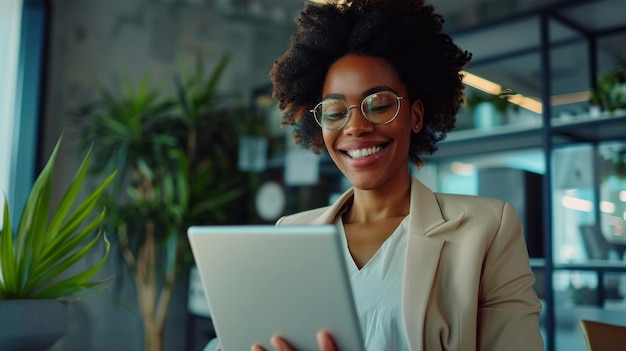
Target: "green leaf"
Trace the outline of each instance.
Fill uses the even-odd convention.
[[[109,255],[110,247],[110,243],[103,234],[105,246],[105,253],[101,260],[95,265],[85,271],[65,279],[35,292],[30,295],[31,298],[57,298],[72,295],[80,291],[101,285],[104,281],[93,283],[88,283],[89,280],[101,269]],[[86,247],[82,250],[85,254],[94,246],[92,245],[87,250]],[[90,244],[94,244],[100,238],[98,237]],[[64,267],[68,268],[72,265],[64,264]]]
[[[83,183],[83,181],[86,175],[91,157],[91,150],[89,150],[81,165],[80,164],[79,170],[74,179],[66,191],[58,205],[55,213],[48,227],[48,235],[51,235],[53,239],[62,223],[71,209]],[[47,242],[52,238],[46,238]]]
[[[192,210],[192,215],[197,215],[202,213],[206,211],[210,211],[219,209],[222,205],[240,197],[243,193],[243,189],[235,188],[237,189],[232,189],[218,195],[212,197],[205,201],[199,202]]]
[[[18,295],[26,284],[33,261],[37,259],[42,249],[45,242],[45,228],[47,224],[50,205],[51,179],[55,160],[62,141],[62,135],[57,142],[47,163],[35,182],[28,197],[21,215],[17,230],[15,251],[16,251],[16,272],[18,279],[17,293]]]
[[[94,208],[99,198],[106,187],[115,177],[116,173],[114,172],[108,177],[84,200],[79,204],[68,219],[60,229],[46,249],[44,254],[49,255],[55,245],[60,241],[64,240],[67,236],[72,235],[83,222],[87,218]]]
[[[38,263],[33,272],[31,279],[31,284],[35,285],[39,283],[42,278],[45,280],[53,278],[49,276],[50,267],[62,261],[62,259],[72,253],[76,247],[79,247],[79,245],[93,234],[98,228],[104,219],[106,211],[104,209],[98,217],[78,232],[64,240],[58,240],[48,245],[49,251],[45,257],[45,259]]]
[[[3,215],[3,223],[2,230],[0,233],[0,282],[0,299],[9,291],[13,291],[17,290],[17,285],[18,283],[16,274],[15,257],[13,249],[13,236],[10,219],[10,214],[6,197],[3,197],[4,204]]]
[[[63,258],[63,259],[47,267],[43,277],[45,277],[44,281],[49,282],[66,272],[91,251],[98,242],[101,235],[100,234],[97,236],[78,250],[74,252],[67,253]],[[33,291],[37,290],[37,288],[30,287],[29,291]],[[40,282],[36,285],[47,285]]]
[[[217,66],[212,73],[209,79],[209,81],[206,87],[205,94],[203,95],[208,96],[212,94],[212,93],[216,91],[216,87],[220,80],[230,60],[230,55],[224,55],[219,61]]]

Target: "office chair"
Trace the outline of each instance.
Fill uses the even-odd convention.
[[[580,320],[588,351],[624,351],[626,348],[626,326],[622,326],[610,324],[587,320]]]

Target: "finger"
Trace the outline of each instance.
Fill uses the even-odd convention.
[[[281,351],[295,351],[291,345],[284,339],[278,336],[275,336],[270,340],[272,345],[276,350]]]
[[[317,339],[320,351],[338,351],[338,349],[334,342],[333,338],[332,337],[328,332],[324,331],[320,331],[317,335]]]
[[[257,344],[255,344],[251,346],[251,351],[266,351],[263,347]]]

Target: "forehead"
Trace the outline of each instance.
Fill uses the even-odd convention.
[[[386,87],[400,94],[406,93],[406,89],[392,66],[385,61],[377,57],[356,55],[350,55],[341,58],[332,64],[326,75],[323,90],[323,95],[334,94],[339,94],[348,97],[353,95],[360,96],[366,91],[376,87]]]

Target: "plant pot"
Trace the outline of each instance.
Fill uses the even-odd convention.
[[[477,129],[490,129],[494,127],[502,125],[504,117],[502,113],[496,109],[492,102],[480,102],[474,107],[473,116],[474,127]]]
[[[68,315],[67,302],[55,300],[0,300],[0,351],[18,350],[23,351],[39,351],[48,349],[61,338],[67,329],[68,321]]]
[[[591,118],[599,118],[601,115],[602,114],[602,110],[601,106],[594,104],[589,106],[589,113]]]

